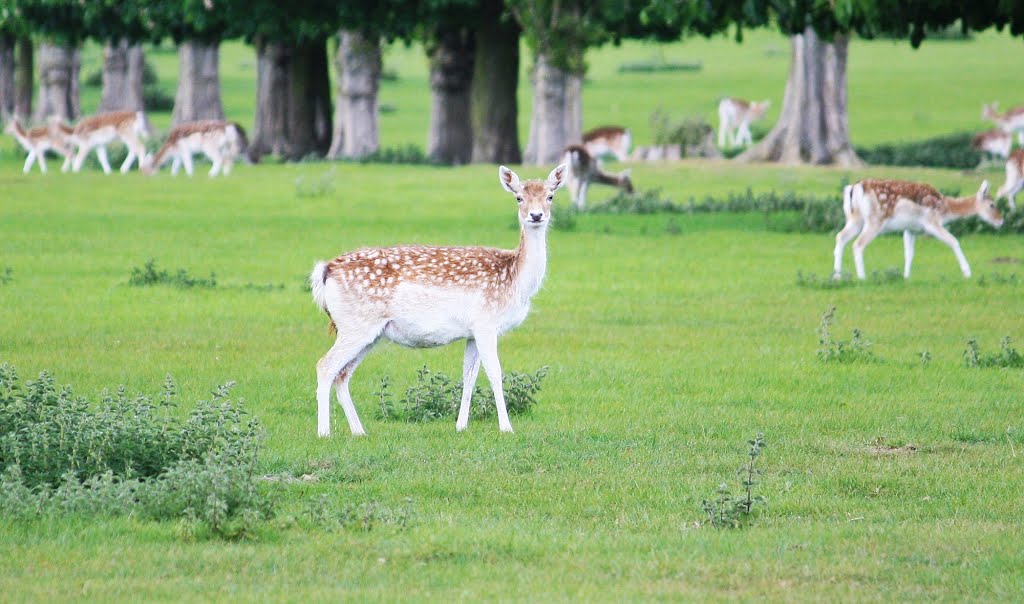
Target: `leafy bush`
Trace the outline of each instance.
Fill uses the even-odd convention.
[[[660,145],[678,144],[685,147],[701,145],[713,131],[712,127],[703,117],[697,116],[690,117],[679,120],[673,119],[669,113],[660,109],[653,112],[649,120],[652,131],[654,135],[655,144]]]
[[[423,165],[435,165],[437,162],[428,157],[421,147],[412,144],[401,147],[392,147],[381,149],[373,153],[356,160],[359,163],[373,163],[396,164]]]
[[[240,536],[256,522],[271,517],[273,510],[270,500],[258,490],[254,472],[263,436],[258,422],[244,411],[241,401],[230,400],[231,382],[217,388],[209,400],[200,401],[184,421],[176,418],[175,386],[169,376],[159,397],[143,395],[129,396],[122,385],[114,394],[105,391],[95,404],[73,393],[70,387],[59,387],[47,372],[23,384],[12,366],[0,364],[0,514],[13,517],[29,517],[47,514],[121,515],[132,513],[155,519],[180,518],[222,537]]]
[[[620,64],[618,68],[618,73],[645,73],[668,72],[677,72],[681,71],[692,72],[702,71],[703,66],[702,61],[680,62],[666,61],[663,55],[646,60],[627,62]]]
[[[832,337],[831,330],[835,317],[836,307],[831,307],[823,314],[817,331],[819,338],[819,348],[817,352],[818,358],[825,362],[850,362],[871,360],[870,343],[857,328],[853,329],[852,339],[848,341],[837,341]]]
[[[157,84],[145,86],[143,90],[143,105],[146,111],[153,112],[169,112],[173,110],[175,102],[175,98],[173,94],[167,92]]]
[[[912,166],[963,169],[972,169],[980,163],[983,154],[971,148],[973,133],[963,132],[918,141],[884,144],[869,148],[863,147],[856,148],[856,152],[865,162],[875,165]]]
[[[0,286],[9,284],[13,279],[13,269],[7,265],[0,274]]]
[[[144,61],[143,66],[143,75],[142,82],[143,86],[157,85],[158,77],[155,69],[149,61]],[[101,87],[103,73],[102,66],[91,72],[83,80],[84,87]]]
[[[976,338],[970,338],[962,355],[964,366],[971,368],[985,368],[989,367],[1010,368],[1024,368],[1024,358],[1018,350],[1012,347],[1010,336],[1004,336],[1000,342],[1000,351],[995,353],[983,354]]]
[[[129,281],[129,286],[171,285],[184,288],[201,287],[214,288],[217,284],[215,275],[211,273],[209,278],[205,279],[191,276],[186,269],[181,268],[173,275],[164,270],[156,270],[155,265],[155,259],[149,259],[142,268],[137,267],[133,268]]]
[[[715,528],[738,528],[744,525],[744,521],[750,517],[755,507],[765,505],[766,501],[762,496],[753,494],[754,488],[760,483],[756,478],[763,475],[763,471],[755,466],[764,446],[763,433],[758,433],[754,439],[747,441],[750,448],[747,454],[748,460],[737,472],[741,479],[741,491],[739,496],[733,495],[727,482],[721,483],[716,491],[716,497],[711,500],[702,500],[702,509],[708,517],[708,523]]]
[[[387,375],[382,380],[376,396],[380,405],[376,414],[379,419],[399,421],[413,423],[430,421],[446,417],[454,417],[458,412],[462,394],[462,383],[454,381],[442,372],[435,372],[425,366],[417,372],[417,382],[407,389],[404,396],[396,403],[390,389],[390,379]],[[534,395],[539,391],[548,369],[545,365],[531,375],[514,372],[503,375],[503,391],[505,395],[507,409],[510,415],[527,414],[536,402]],[[492,416],[497,412],[492,390],[478,384],[474,387],[470,417],[479,419]]]

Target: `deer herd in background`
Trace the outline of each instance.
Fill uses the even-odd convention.
[[[169,132],[166,140],[155,154],[148,154],[143,140],[151,136],[151,129],[143,111],[112,111],[86,117],[73,126],[66,125],[58,116],[51,117],[44,126],[25,129],[15,120],[9,121],[4,131],[15,138],[28,154],[23,169],[24,174],[30,172],[34,163],[38,162],[40,171],[45,174],[47,170],[45,155],[48,150],[64,158],[62,171],[80,171],[90,151],[94,151],[105,174],[112,172],[107,153],[107,145],[120,141],[129,151],[120,168],[121,173],[127,173],[137,161],[141,171],[152,175],[168,161],[172,161],[172,174],[176,175],[182,166],[190,177],[193,172],[193,155],[203,153],[213,163],[208,175],[229,174],[236,159],[241,155],[247,159],[248,140],[244,129],[235,122],[216,120],[193,121],[176,126]]]

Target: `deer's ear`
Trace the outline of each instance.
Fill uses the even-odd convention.
[[[979,200],[984,200],[988,194],[990,183],[986,180],[984,180],[980,187],[977,195]]]
[[[552,192],[556,191],[564,184],[567,171],[567,165],[563,163],[554,168],[549,175],[546,182],[547,188]]]
[[[521,190],[520,178],[512,171],[503,165],[499,167],[499,179],[504,189],[514,194],[518,194]]]

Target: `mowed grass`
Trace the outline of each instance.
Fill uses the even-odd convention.
[[[313,262],[360,246],[399,243],[515,245],[514,202],[499,186],[493,165],[445,168],[314,163],[241,167],[227,179],[52,174],[21,176],[19,160],[6,153],[0,161],[0,271],[11,266],[12,281],[0,287],[0,356],[28,378],[45,369],[89,396],[120,384],[155,393],[167,372],[175,376],[185,406],[229,379],[267,430],[261,473],[316,476],[317,482],[266,486],[278,499],[279,518],[242,543],[184,541],[174,523],[69,518],[26,523],[0,522],[0,589],[5,601],[145,599],[332,600],[724,600],[1011,600],[1024,591],[1020,477],[1024,436],[1021,370],[965,369],[960,356],[971,336],[992,352],[1005,334],[1024,342],[1018,309],[1024,286],[993,282],[992,275],[1024,274],[1024,243],[1015,236],[971,235],[961,241],[978,279],[963,280],[948,249],[931,239],[920,240],[911,281],[826,290],[797,286],[796,272],[830,273],[833,236],[766,231],[763,215],[578,216],[575,231],[551,231],[549,274],[526,323],[499,342],[505,371],[551,367],[531,416],[513,418],[515,435],[499,435],[495,420],[472,422],[467,433],[455,434],[453,420],[411,426],[375,420],[373,393],[385,374],[401,392],[422,365],[458,375],[462,346],[415,352],[384,344],[361,365],[351,388],[369,437],[352,439],[336,404],[333,439],[315,438],[315,361],[330,347],[325,318],[302,287]],[[964,44],[928,44],[917,54],[898,42],[854,43],[850,74],[877,73],[876,100],[854,112],[867,88],[851,89],[851,119],[856,142],[913,139],[975,125],[979,102],[1001,93],[1018,41],[992,35]],[[617,64],[661,51],[638,43],[595,52],[585,102],[587,125],[626,120],[641,134],[653,106],[709,113],[718,94],[780,97],[787,58],[786,40],[763,32],[740,47],[723,38],[664,47],[668,60],[703,59],[701,74],[617,76]],[[967,192],[1002,175],[904,169],[845,170],[686,162],[634,166],[635,183],[678,201],[751,188],[837,196],[840,182],[871,175],[918,179]],[[744,462],[745,441],[761,430],[766,435],[761,492],[770,503],[746,530],[717,531],[704,526],[700,504]],[[420,51],[396,47],[386,58],[401,74],[381,95],[398,109],[381,120],[384,146],[421,142],[426,133],[426,80]],[[384,525],[369,532],[308,530],[290,523],[322,494],[335,502],[398,505],[411,498],[415,516],[406,530]],[[816,358],[819,316],[833,304],[839,311],[834,337],[847,340],[856,327],[873,343],[873,361],[827,365]],[[231,44],[225,48],[225,103],[236,120],[251,117],[252,50]],[[129,288],[130,271],[152,257],[162,268],[218,277],[214,289]],[[868,271],[902,265],[901,240],[883,236],[866,251]],[[297,179],[332,181],[334,189],[320,196],[298,196]],[[548,168],[516,168],[523,177],[546,176]],[[920,110],[948,122],[906,120]],[[164,79],[173,60],[154,54]],[[928,69],[907,67],[928,56]],[[611,193],[595,187],[592,202]],[[979,79],[969,92],[960,78]],[[555,215],[568,206],[562,191]]]

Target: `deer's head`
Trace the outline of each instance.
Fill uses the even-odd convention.
[[[989,189],[989,182],[984,180],[975,196],[975,209],[978,215],[981,219],[995,228],[999,228],[1002,226],[1004,219],[994,200],[988,195]]]
[[[998,109],[998,102],[992,102],[994,103],[985,104],[983,105],[982,114],[982,119],[994,119],[1000,117]]]
[[[763,117],[770,106],[770,100],[766,100],[751,103],[750,108],[751,117],[754,119],[759,119]]]
[[[499,167],[499,180],[504,188],[515,195],[518,203],[518,212],[520,224],[524,227],[537,228],[545,227],[550,219],[552,203],[554,194],[565,183],[567,172],[566,164],[561,164],[551,171],[546,180],[528,180],[522,183],[516,174],[505,166]]]

